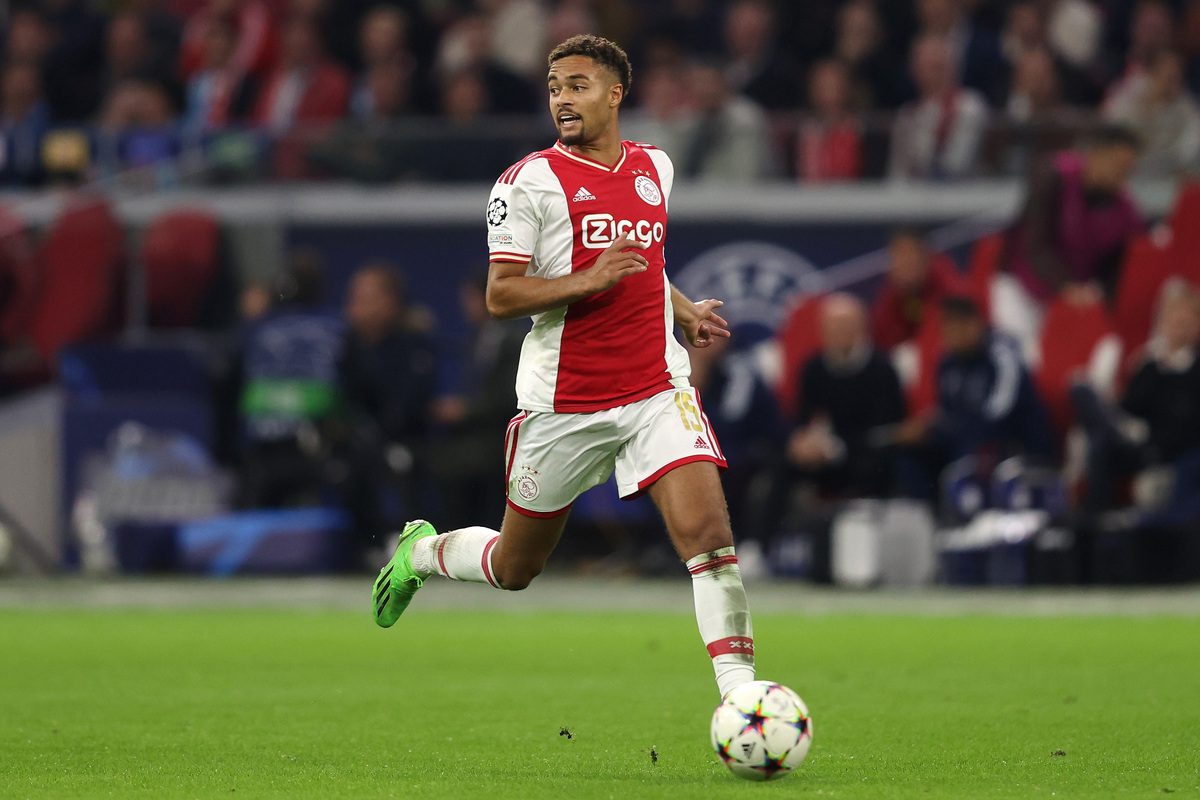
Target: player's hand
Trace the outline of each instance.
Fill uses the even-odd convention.
[[[695,314],[689,319],[678,321],[688,341],[693,347],[700,348],[707,347],[712,344],[715,338],[728,338],[732,335],[728,328],[728,322],[716,313],[715,309],[723,306],[724,302],[713,298],[693,303]]]
[[[1070,304],[1076,307],[1082,307],[1099,303],[1103,300],[1103,296],[1098,287],[1091,283],[1078,282],[1068,284],[1062,288],[1061,296]]]
[[[591,279],[591,288],[594,293],[607,290],[626,277],[646,271],[649,263],[647,259],[635,250],[644,250],[649,247],[649,243],[636,240],[626,233],[620,236],[598,256],[595,264],[587,270]]]

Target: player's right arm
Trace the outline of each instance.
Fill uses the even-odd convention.
[[[649,245],[623,234],[598,256],[595,263],[588,269],[552,278],[545,278],[526,275],[528,264],[518,262],[498,260],[490,262],[486,299],[488,310],[492,317],[499,320],[514,319],[533,315],[564,306],[583,298],[609,289],[625,277],[645,271],[648,267],[647,259],[636,251],[646,249]]]

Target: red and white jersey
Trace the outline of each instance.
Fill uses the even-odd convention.
[[[686,351],[674,336],[674,321],[663,249],[673,168],[667,155],[653,146],[622,142],[623,155],[613,167],[568,151],[561,143],[530,155],[507,170],[495,185],[487,207],[489,260],[527,263],[526,276],[553,278],[590,268],[600,254],[624,231],[651,246],[640,252],[649,262],[648,271],[627,277],[608,290],[534,316],[534,324],[523,345],[516,387],[519,407],[528,411],[592,412],[628,404],[669,389],[687,387],[690,364]]]

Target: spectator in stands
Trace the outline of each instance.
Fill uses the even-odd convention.
[[[965,296],[949,296],[941,302],[942,341],[945,353],[938,372],[938,404],[934,415],[907,419],[895,432],[898,445],[929,445],[927,466],[934,466],[933,476],[948,462],[967,456],[986,456],[993,463],[1016,454],[1048,459],[1053,449],[1053,436],[1048,416],[1015,341],[1004,334],[992,331],[975,301]],[[910,487],[914,494],[924,494],[914,486]]]
[[[959,86],[954,75],[949,42],[943,37],[927,34],[914,41],[911,53],[911,73],[918,90],[918,98],[900,109],[894,122],[889,169],[892,178],[921,179],[947,179],[969,177],[977,172],[979,153],[988,115],[986,100],[977,91]]]
[[[305,160],[305,153],[309,144],[328,132],[329,125],[346,115],[349,101],[349,77],[347,71],[326,57],[319,31],[313,22],[302,17],[291,17],[282,31],[279,65],[263,85],[256,102],[255,121],[276,136],[283,137],[275,147],[275,171],[278,178],[293,179],[312,176]]]
[[[0,185],[38,186],[46,178],[42,163],[42,140],[50,125],[50,108],[43,95],[39,69],[33,64],[11,61],[4,69],[0,82],[0,134],[3,138],[4,161],[0,166]]]
[[[858,121],[854,115],[848,71],[841,62],[830,59],[819,62],[812,67],[809,78],[809,100],[810,112],[801,124],[797,144],[797,172],[800,179],[807,182],[820,182],[854,180],[860,176],[862,164],[862,145]]]
[[[1200,293],[1193,286],[1182,284],[1164,298],[1156,335],[1148,342],[1139,365],[1126,387],[1118,409],[1110,406],[1085,384],[1077,384],[1070,392],[1079,420],[1088,434],[1087,480],[1082,506],[1086,521],[1094,522],[1097,515],[1116,506],[1118,479],[1141,471],[1179,464],[1184,457],[1194,462],[1200,450]],[[1188,485],[1194,487],[1197,476],[1194,464]]]
[[[1022,177],[1028,175],[1034,160],[1039,154],[1060,149],[1068,144],[1063,139],[1064,132],[1054,117],[1061,109],[1061,96],[1059,74],[1051,57],[1046,51],[1033,49],[1021,52],[1015,61],[1005,112],[1007,125],[1002,131],[1006,138],[1001,167],[1005,174]]]
[[[494,443],[502,440],[507,424],[516,412],[515,380],[521,349],[528,326],[522,321],[496,321],[488,314],[485,297],[487,276],[485,272],[459,286],[460,305],[471,332],[457,393],[437,398],[433,408],[433,419],[445,428],[444,437],[430,454],[430,465],[437,479],[442,506],[443,525],[453,528],[474,524],[480,520],[499,519],[504,513],[503,493],[497,490],[504,485],[505,469],[502,452]]]
[[[274,67],[277,56],[277,45],[275,29],[269,8],[262,0],[209,0],[188,19],[184,28],[179,57],[180,73],[186,80],[208,63],[209,29],[220,22],[236,33],[236,44],[228,66],[236,75],[251,76],[259,81],[265,80]]]
[[[39,6],[52,32],[52,47],[45,57],[43,79],[47,96],[57,121],[86,121],[95,114],[103,94],[99,89],[103,63],[104,18],[91,9],[91,4],[80,0],[42,0]]]
[[[155,52],[149,39],[143,17],[138,13],[126,12],[113,16],[108,22],[105,37],[105,65],[103,81],[105,87],[110,88],[124,80],[145,77],[152,77],[164,82],[173,77],[173,69],[168,57],[174,54],[162,54]]]
[[[808,360],[801,375],[798,426],[787,440],[786,455],[795,475],[815,482],[823,491],[840,496],[886,496],[893,486],[889,452],[876,444],[880,430],[898,423],[905,417],[905,403],[897,375],[886,355],[876,350],[871,342],[867,310],[861,302],[850,295],[834,294],[825,299],[821,311],[822,352]]]
[[[490,57],[496,64],[528,79],[541,81],[544,77],[545,67],[545,53],[543,49],[548,23],[548,15],[543,5],[535,0],[478,0],[477,5],[486,16],[490,32]]]
[[[1005,257],[1007,270],[994,278],[991,289],[991,314],[997,328],[1015,337],[1031,363],[1037,364],[1038,343],[1046,304],[1060,294],[1075,303],[1097,302],[1112,297],[1126,244],[1142,231],[1143,225],[1126,184],[1137,160],[1139,141],[1130,130],[1113,126],[1094,131],[1081,151],[1061,151],[1035,168],[1022,214],[1008,233]]]
[[[54,45],[57,33],[47,17],[33,7],[18,8],[10,12],[7,22],[7,33],[4,50],[6,59],[11,63],[20,63],[41,68]]]
[[[904,99],[901,77],[903,72],[902,60],[893,50],[886,39],[878,8],[871,0],[850,0],[838,12],[833,57],[844,63],[849,71],[855,108],[864,109],[895,109]]]
[[[682,143],[682,160],[676,163],[677,176],[686,180],[694,180],[723,185],[747,185],[770,177],[774,170],[766,117],[762,109],[750,99],[732,92],[721,69],[713,63],[699,63],[691,66],[690,73],[695,113],[686,141]]]
[[[413,82],[416,75],[417,60],[408,47],[408,18],[401,9],[394,6],[377,6],[364,17],[360,27],[359,48],[363,70],[356,82],[351,101],[351,112],[358,118],[391,117],[409,109],[414,97]]]
[[[276,507],[319,504],[324,491],[330,484],[324,466],[337,435],[342,394],[338,369],[344,341],[344,325],[337,317],[321,309],[324,293],[324,262],[318,254],[308,251],[291,253],[286,270],[275,280],[274,294],[278,300],[272,309],[246,326],[240,362],[241,383],[238,391],[244,446],[240,504],[245,507]]]
[[[443,88],[455,77],[471,70],[481,76],[486,90],[486,109],[493,113],[526,113],[543,110],[544,74],[536,84],[490,56],[493,32],[486,17],[473,14],[460,20],[444,34],[440,41],[435,66],[436,78]]]
[[[193,74],[187,85],[187,100],[184,123],[188,130],[197,133],[217,130],[246,119],[253,105],[254,93],[254,79],[236,67],[234,61],[237,36],[232,24],[225,17],[213,21],[207,26],[204,67]]]
[[[923,232],[915,228],[899,228],[892,234],[888,248],[888,268],[884,283],[876,295],[872,308],[872,329],[875,345],[885,352],[916,336],[925,320],[933,314],[947,296],[964,294],[965,282],[953,261],[946,255],[932,250],[926,240]]]
[[[1130,41],[1122,73],[1109,87],[1104,101],[1106,109],[1114,105],[1122,105],[1139,96],[1144,90],[1144,86],[1149,80],[1150,71],[1159,53],[1172,48],[1176,22],[1172,8],[1163,0],[1140,0],[1134,8],[1130,28]]]
[[[666,152],[677,165],[682,163],[693,115],[692,102],[686,68],[677,62],[670,61],[651,66],[639,75],[637,96],[640,105],[622,113],[621,132],[629,140],[653,144]]]
[[[1045,5],[1033,0],[1020,0],[1009,7],[1001,39],[1001,50],[1005,63],[1008,97],[1007,107],[1010,116],[1024,117],[1025,99],[1014,102],[1014,98],[1030,94],[1035,72],[1039,73],[1036,79],[1037,84],[1054,84],[1060,87],[1061,101],[1073,105],[1092,105],[1099,101],[1102,93],[1102,72],[1098,69],[1086,69],[1075,65],[1055,51],[1049,35]],[[1045,75],[1044,57],[1049,59],[1053,77]],[[1060,101],[1060,97],[1055,96],[1055,105]]]
[[[1103,13],[1092,0],[1049,0],[1045,4],[1046,23],[1050,48],[1056,57],[1078,70],[1089,70],[1095,67],[1100,59],[1105,22]]]
[[[169,125],[176,117],[169,92],[163,85],[151,79],[130,78],[115,85],[106,99],[100,120],[101,125],[113,131],[121,131],[132,128],[150,129]]]
[[[975,91],[993,102],[999,102],[1002,92],[1003,63],[998,39],[995,33],[974,24],[964,6],[963,0],[919,0],[916,4],[920,27],[920,35],[932,35],[945,39],[948,44],[952,74],[959,85]]]
[[[801,72],[799,67],[785,51],[778,47],[775,38],[777,30],[775,16],[772,4],[763,0],[735,0],[728,9],[724,23],[724,36],[728,61],[725,76],[729,92],[749,98],[761,107],[770,110],[796,108],[801,97]]]
[[[340,369],[340,381],[346,401],[350,431],[343,450],[349,471],[343,490],[345,503],[354,516],[361,546],[370,546],[397,521],[384,518],[380,498],[385,487],[394,485],[401,493],[407,518],[422,516],[421,468],[428,433],[430,406],[434,395],[436,358],[428,335],[432,324],[429,313],[409,307],[403,276],[394,265],[378,260],[361,266],[351,279],[344,311],[350,329]]]
[[[1105,115],[1111,121],[1127,125],[1138,134],[1144,148],[1137,166],[1137,173],[1146,176],[1167,177],[1194,170],[1200,153],[1200,107],[1184,86],[1184,62],[1181,53],[1165,49],[1158,52],[1151,63],[1145,81],[1116,97],[1105,107]]]
[[[347,108],[349,87],[348,75],[343,68],[327,59],[318,30],[312,22],[295,16],[287,22],[282,32],[279,66],[268,78],[259,95],[255,114],[256,122],[277,134],[286,134],[298,125],[333,121],[343,116]]]

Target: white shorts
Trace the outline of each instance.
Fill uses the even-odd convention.
[[[620,497],[627,500],[638,496],[663,475],[686,463],[709,460],[724,470],[726,463],[711,426],[700,405],[695,388],[672,389],[633,403],[597,412],[582,413],[520,412],[509,424],[505,444],[509,506],[528,516],[551,517],[565,513],[580,494],[606,481],[615,469]]]

